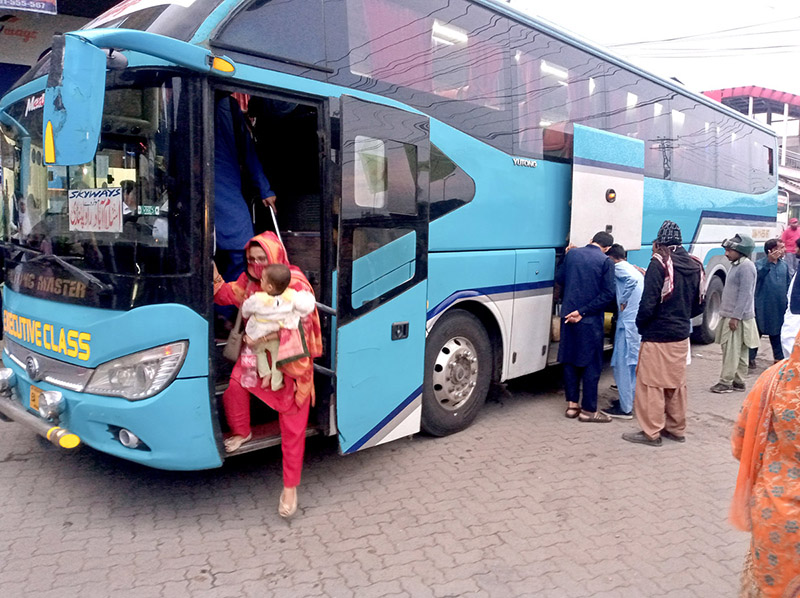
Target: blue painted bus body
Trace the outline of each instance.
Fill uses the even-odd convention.
[[[473,200],[430,224],[429,237],[428,280],[381,306],[382,313],[400,320],[416,319],[431,322],[459,302],[480,299],[490,306],[502,332],[510,331],[511,321],[500,304],[505,300],[513,304],[515,294],[552,288],[557,250],[566,246],[569,230],[572,165],[539,159],[536,168],[513,166],[513,157],[433,118],[430,122],[430,140],[476,181]],[[93,335],[89,367],[125,354],[176,340],[189,339],[189,354],[177,379],[159,395],[143,401],[130,402],[120,398],[80,395],[61,389],[68,401],[64,423],[91,446],[127,459],[166,469],[195,469],[219,466],[222,461],[214,436],[213,420],[208,393],[208,322],[187,308],[177,305],[161,305],[120,312],[59,304],[57,321],[53,321],[52,303],[4,290],[6,310],[73,328],[82,326]],[[337,405],[343,452],[353,452],[389,435],[399,416],[419,407],[424,353],[411,351],[388,371],[377,367],[377,356],[390,339],[381,332],[355,371],[338,370],[338,380],[358,390],[364,401]],[[776,216],[775,190],[758,196],[646,178],[644,196],[643,249],[630,255],[633,262],[645,266],[650,257],[649,245],[664,218],[676,221],[683,228],[686,243],[699,225],[700,206],[771,219]],[[351,96],[417,113],[413,108],[387,98],[318,81],[239,64],[230,80],[325,98]],[[375,334],[373,326],[374,311],[343,328],[331,344],[342,348],[356,339]],[[107,426],[124,426],[138,434],[137,425],[146,430],[139,435],[152,449],[151,453],[123,448],[110,434]],[[392,275],[409,278],[400,255],[405,255],[405,242],[384,249],[401,253],[387,257]],[[222,4],[192,40],[201,43],[234,0]],[[3,106],[44,88],[43,77],[7,95]],[[127,52],[131,66],[164,65],[170,62],[135,52]],[[21,396],[29,390],[30,381],[17,365],[3,359],[17,374]],[[377,294],[367,276],[361,287],[364,301]],[[412,325],[408,343],[419,342],[426,328]],[[160,39],[152,38],[155,55],[173,47],[174,39],[159,49]],[[392,397],[403,396],[400,402],[383,396],[388,387]],[[598,158],[607,159],[607,149],[598,148]],[[360,266],[354,269],[354,282],[362,271]],[[188,51],[187,60],[199,54]]]
[[[188,353],[176,380],[160,393],[148,399],[132,401],[117,397],[78,393],[40,381],[35,383],[39,389],[61,391],[67,404],[60,424],[78,435],[86,444],[102,451],[155,467],[170,469],[200,469],[218,467],[222,461],[215,438],[208,382],[208,323],[189,308],[174,303],[143,307],[124,312],[61,303],[56,310],[52,302],[17,293],[5,287],[3,301],[6,338],[44,355],[85,367],[92,367],[124,355],[181,340],[189,340]],[[57,331],[62,329],[73,330],[88,334],[89,355],[85,360],[46,348],[47,337],[34,337],[8,326],[8,313],[50,326]],[[18,398],[27,406],[32,382],[27,373],[3,352],[3,363],[16,373]],[[108,426],[125,427],[140,437],[152,450],[147,451],[122,447]]]
[[[371,311],[340,329],[337,339],[339,351],[345,350],[357,359],[342,360],[337,370],[337,379],[339,388],[362,397],[361,401],[340,401],[336,404],[341,450],[346,453],[355,451],[383,440],[398,425],[415,423],[418,432],[424,355],[417,347],[424,346],[425,330],[425,307],[426,285],[418,284],[375,310]],[[393,321],[406,321],[410,323],[408,337],[399,341],[392,341],[388,330],[379,324],[384,318]],[[400,343],[409,349],[400,352],[400,357],[388,363],[381,355],[389,343]],[[348,347],[360,347],[355,355]],[[395,418],[405,413],[407,417]]]

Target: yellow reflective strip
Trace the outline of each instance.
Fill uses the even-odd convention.
[[[61,428],[57,426],[53,426],[55,427],[52,427],[47,431],[46,436],[47,440],[51,440],[51,434],[56,433],[61,429]]]
[[[48,121],[45,129],[44,150],[44,159],[46,163],[51,164],[55,162],[55,152],[53,130],[51,121]]]

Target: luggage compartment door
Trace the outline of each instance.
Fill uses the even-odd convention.
[[[573,170],[570,233],[570,243],[581,246],[590,242],[594,234],[603,230],[612,234],[615,242],[623,245],[626,250],[641,249],[644,178],[644,141],[582,126],[575,124],[574,129]]]

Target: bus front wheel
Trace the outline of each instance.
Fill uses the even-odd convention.
[[[707,287],[701,326],[694,330],[693,340],[700,343],[707,344],[714,342],[717,327],[721,319],[720,312],[721,301],[724,284],[723,280],[718,276],[714,276]]]
[[[471,424],[484,403],[490,386],[492,362],[492,348],[488,334],[478,318],[466,311],[455,311],[443,316],[434,326],[426,341],[425,364],[422,405],[422,429],[431,435],[443,436],[462,430]]]

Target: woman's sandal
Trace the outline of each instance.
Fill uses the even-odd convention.
[[[565,417],[572,419],[579,417],[581,413],[581,409],[578,407],[568,407],[565,412]]]
[[[607,423],[612,421],[612,418],[606,414],[600,411],[597,411],[593,413],[583,412],[579,415],[578,419],[580,422]]]
[[[226,453],[230,453],[234,452],[240,448],[244,444],[252,439],[252,432],[247,435],[248,436],[243,437],[239,435],[235,435],[229,438],[224,441],[224,445]]]
[[[297,510],[298,503],[297,498],[297,492],[295,489],[294,499],[292,503],[284,503],[284,492],[282,491],[280,496],[278,512],[280,516],[284,518],[288,518],[295,514]]]

